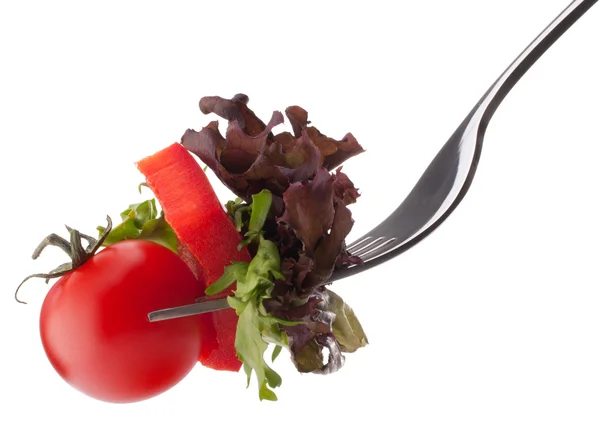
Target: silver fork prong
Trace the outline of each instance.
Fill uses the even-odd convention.
[[[338,280],[372,268],[404,252],[423,240],[444,222],[464,198],[471,185],[479,162],[485,132],[491,119],[499,105],[519,80],[562,34],[599,0],[574,0],[555,20],[551,22],[499,77],[482,97],[434,158],[407,197],[388,218],[359,239],[347,245],[348,252],[363,259],[363,264],[337,268],[330,278],[330,282]],[[226,299],[202,301],[197,304],[157,311],[149,314],[149,320],[155,321],[209,312],[229,307]],[[385,236],[372,239],[381,234]]]
[[[358,256],[365,262],[386,253],[390,250],[394,248],[393,243],[397,241],[396,237],[384,240],[375,246],[368,250],[363,252]]]
[[[486,130],[491,119],[500,104],[518,81],[545,52],[584,14],[599,0],[574,0],[536,37],[495,81],[479,100],[436,155],[407,196],[387,218],[357,241],[347,246],[349,252],[363,259],[363,266],[338,267],[331,276],[329,281],[335,281],[367,270],[393,258],[413,247],[423,240],[441,225],[462,201],[470,188],[478,166]],[[382,239],[372,240],[380,235],[398,239],[382,246]]]
[[[353,255],[355,255],[360,256],[361,252],[362,252],[371,248],[378,245],[383,239],[384,241],[384,237],[377,237],[379,238],[372,239],[369,243],[361,245],[359,248],[354,248],[349,250],[349,252]]]
[[[182,306],[153,311],[148,314],[148,321],[153,322],[185,317],[195,315],[212,312],[229,308],[227,298],[221,298],[219,299],[204,299],[196,303]]]
[[[370,236],[366,236],[358,240],[356,240],[348,245],[347,244],[347,249],[348,251],[353,250],[372,239],[372,237]]]

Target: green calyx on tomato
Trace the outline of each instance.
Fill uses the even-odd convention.
[[[28,276],[20,283],[15,292],[15,300],[20,303],[27,304],[18,298],[18,293],[23,284],[31,278],[44,278],[47,284],[50,279],[61,277],[72,271],[77,269],[92,257],[102,245],[111,231],[112,227],[112,219],[107,215],[107,225],[98,240],[89,236],[67,226],[66,228],[70,234],[70,242],[54,233],[46,237],[37,247],[32,255],[33,260],[37,259],[45,248],[49,246],[56,246],[62,249],[71,258],[70,262],[60,265],[48,273],[37,273]],[[86,241],[87,247],[83,248],[82,241]]]
[[[54,233],[46,237],[38,246],[31,257],[36,260],[45,248],[52,245],[60,248],[69,255],[72,261],[60,265],[48,273],[38,273],[28,276],[20,283],[15,292],[15,299],[20,303],[27,304],[18,298],[18,293],[23,284],[31,278],[44,278],[47,284],[50,279],[59,278],[78,268],[95,254],[99,248],[109,246],[121,241],[135,239],[141,239],[151,241],[167,248],[177,254],[178,250],[178,240],[173,230],[165,220],[163,212],[158,210],[155,199],[150,199],[140,203],[132,204],[120,214],[122,222],[113,228],[111,217],[107,216],[107,226],[97,226],[99,239],[89,236],[67,226],[66,227],[70,235],[70,242]],[[82,247],[83,241],[87,242],[87,248]],[[142,183],[138,188],[141,193],[141,187],[147,184]]]
[[[33,277],[47,279],[59,278],[50,288],[44,299],[40,314],[40,333],[43,347],[49,361],[62,379],[81,392],[98,400],[114,403],[129,403],[147,399],[167,391],[183,379],[197,364],[203,341],[201,318],[196,316],[156,323],[147,320],[147,314],[154,310],[191,303],[202,294],[205,284],[202,276],[196,277],[187,265],[164,240],[177,242],[172,230],[157,211],[154,199],[130,206],[122,215],[123,223],[113,228],[111,219],[107,215],[107,225],[101,228],[100,238],[96,239],[69,227],[70,242],[54,233],[46,237],[34,251],[32,258],[36,259],[47,246],[57,246],[71,256],[71,262],[61,265],[50,272],[34,274],[26,278],[18,287],[14,297],[22,304],[17,294],[23,283]]]

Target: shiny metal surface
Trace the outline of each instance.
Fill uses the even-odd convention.
[[[468,191],[478,166],[486,129],[494,113],[504,98],[520,79],[543,54],[582,16],[595,4],[598,0],[575,0],[548,25],[513,62],[491,86],[443,146],[418,181],[407,197],[390,216],[366,234],[347,246],[350,253],[357,255],[363,260],[363,264],[335,270],[331,278],[334,281],[360,273],[389,260],[411,248],[431,234],[453,212],[463,199]],[[154,312],[148,315],[151,321],[180,317],[227,308],[227,302],[222,299],[202,301],[196,304]]]
[[[478,166],[486,129],[494,113],[504,98],[520,79],[543,54],[583,15],[595,4],[598,0],[575,0],[561,13],[560,13],[512,63],[487,91],[441,149],[425,171],[407,197],[391,215],[377,226],[348,246],[350,252],[363,258],[364,264],[336,270],[330,280],[334,281],[362,272],[389,260],[411,248],[431,234],[455,209],[463,199],[468,191]],[[371,248],[365,250],[367,243]]]
[[[149,321],[154,322],[200,314],[228,308],[229,306],[226,298],[220,298],[218,299],[203,299],[193,304],[154,311],[148,314]]]

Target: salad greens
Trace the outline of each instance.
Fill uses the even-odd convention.
[[[270,344],[274,344],[272,362],[286,347],[298,371],[306,373],[328,374],[339,370],[344,364],[344,353],[354,352],[368,343],[366,335],[352,308],[338,295],[329,289],[329,279],[335,268],[361,263],[360,258],[350,255],[346,248],[345,240],[354,223],[349,206],[357,201],[360,193],[340,166],[346,160],[364,151],[350,132],[341,141],[329,138],[310,125],[307,112],[298,106],[288,107],[285,112],[294,132],[272,133],[273,128],[284,122],[281,112],[274,112],[268,124],[264,124],[247,106],[248,96],[237,95],[231,100],[215,97],[205,97],[199,102],[202,113],[214,113],[229,121],[225,138],[220,134],[217,121],[211,122],[199,132],[190,129],[182,136],[182,145],[206,164],[225,185],[238,197],[225,205],[225,209],[243,239],[238,248],[246,246],[252,258],[250,262],[235,262],[226,268],[222,276],[205,290],[208,296],[235,289],[227,299],[239,318],[235,338],[235,347],[250,385],[252,373],[257,377],[260,400],[278,400],[273,390],[282,384],[281,377],[269,366],[264,358]],[[121,214],[122,222],[111,231],[103,245],[109,245],[125,239],[140,238],[155,241],[177,252],[178,241],[153,199],[137,204],[133,204]]]
[[[271,205],[271,193],[266,189],[257,194],[252,196],[251,212],[245,241],[257,243],[256,253],[250,263],[240,262],[235,263],[226,268],[223,276],[206,289],[206,295],[214,295],[224,290],[237,281],[237,288],[232,296],[228,297],[228,302],[239,317],[236,334],[235,345],[238,356],[243,363],[249,386],[252,371],[255,372],[259,385],[259,396],[261,400],[277,400],[275,393],[267,387],[276,388],[281,384],[281,378],[263,359],[269,343],[275,343],[279,349],[273,353],[276,358],[282,347],[288,347],[287,336],[278,325],[294,326],[296,323],[277,318],[266,311],[262,301],[271,298],[275,280],[285,279],[280,270],[280,258],[277,246],[271,241],[264,239],[262,229]]]
[[[155,198],[140,203],[132,204],[120,214],[122,222],[114,227],[112,229],[104,241],[103,246],[108,246],[127,239],[143,239],[155,242],[164,246],[178,254],[178,241],[175,233],[166,221],[162,212],[158,211]],[[106,231],[106,227],[98,226],[97,229],[101,235]]]
[[[364,151],[350,132],[341,141],[329,138],[310,125],[307,112],[298,106],[288,107],[285,112],[294,132],[273,133],[272,129],[283,122],[283,114],[275,111],[267,125],[247,107],[248,97],[239,93],[230,100],[219,97],[205,97],[200,102],[200,109],[204,114],[213,113],[229,121],[224,138],[219,131],[218,121],[211,122],[200,131],[186,130],[181,144],[203,161],[238,198],[227,203],[226,209],[236,227],[245,237],[240,246],[246,245],[253,259],[250,263],[235,263],[228,267],[223,276],[207,290],[207,294],[218,293],[237,281],[237,290],[227,299],[240,317],[236,337],[236,348],[248,377],[254,371],[258,378],[260,399],[277,399],[271,389],[280,385],[281,379],[263,360],[269,342],[275,344],[274,358],[286,347],[290,352],[292,360],[299,371],[326,374],[339,370],[344,364],[343,352],[353,352],[368,343],[365,333],[352,309],[340,297],[329,289],[329,278],[335,268],[361,263],[360,259],[348,253],[344,242],[354,223],[348,206],[358,200],[359,192],[340,166],[347,159]]]

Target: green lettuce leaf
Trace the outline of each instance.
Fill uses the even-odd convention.
[[[125,210],[121,214],[122,222],[113,228],[104,242],[102,246],[108,246],[124,240],[133,239],[142,239],[154,242],[168,248],[178,254],[178,242],[175,233],[166,221],[162,212],[158,212],[155,199],[151,199],[140,203],[132,204]],[[98,226],[97,229],[101,235],[105,231],[105,227]]]
[[[259,398],[262,400],[269,400],[273,401],[277,400],[277,396],[269,387],[274,388],[279,387],[282,381],[281,377],[268,365],[264,359],[264,354],[268,347],[268,343],[263,340],[261,330],[264,325],[261,318],[256,302],[244,302],[236,311],[239,316],[235,345],[239,358],[244,364],[244,369],[248,377],[248,386],[253,371],[255,372],[259,387]]]
[[[249,229],[244,240],[246,244],[257,243],[256,253],[250,263],[236,262],[226,268],[222,277],[206,289],[206,295],[213,295],[221,292],[237,282],[233,296],[228,297],[228,302],[239,317],[234,344],[239,358],[243,363],[249,386],[253,372],[258,382],[260,400],[278,400],[272,389],[281,386],[282,379],[265,361],[264,356],[270,344],[275,344],[272,360],[276,358],[284,347],[290,346],[286,334],[281,330],[280,325],[295,326],[295,322],[279,319],[268,313],[263,305],[263,301],[270,298],[275,280],[284,278],[281,272],[281,262],[277,245],[271,241],[264,239],[261,231],[271,206],[271,192],[264,190],[254,196],[250,209]],[[239,202],[230,203],[228,209],[233,210]]]
[[[263,300],[270,297],[274,285],[273,280],[277,278],[282,278],[280,271],[280,260],[277,247],[273,242],[266,240],[261,236],[257,252],[250,263],[238,262],[227,267],[222,277],[206,289],[206,294],[211,295],[221,292],[237,281],[237,288],[232,296],[228,297],[229,305],[234,308],[239,318],[236,331],[235,346],[238,358],[243,362],[249,385],[253,371],[256,376],[258,383],[260,400],[278,400],[275,394],[271,389],[281,386],[281,377],[266,363],[264,356],[270,342],[280,348],[274,351],[273,358],[278,355],[282,347],[288,347],[287,335],[280,330],[279,323],[290,327],[297,323],[278,319],[267,313],[263,305]]]
[[[250,212],[250,216],[248,222],[248,230],[244,235],[244,240],[239,244],[238,248],[240,249],[244,246],[249,245],[255,241],[257,237],[262,236],[264,233],[262,229],[269,214],[272,202],[272,195],[269,190],[263,189],[262,191],[252,196],[252,203],[244,208],[245,207],[238,207],[233,216],[236,227],[240,227],[239,232],[244,226],[243,212]]]
[[[365,332],[353,311],[340,297],[328,289],[330,278],[335,269],[360,264],[362,260],[348,251],[345,241],[354,224],[349,206],[358,200],[360,193],[348,176],[341,171],[342,162],[365,151],[351,133],[338,140],[328,137],[312,125],[305,110],[297,106],[286,108],[285,113],[293,131],[274,134],[273,129],[283,122],[283,114],[275,111],[267,123],[260,120],[248,106],[249,97],[239,94],[228,100],[216,96],[203,98],[199,103],[203,114],[213,113],[229,121],[224,136],[220,133],[218,121],[212,121],[200,131],[188,130],[181,138],[182,145],[207,165],[238,198],[226,204],[226,209],[237,230],[244,237],[239,247],[246,246],[255,263],[243,265],[235,264],[209,292],[216,293],[237,281],[239,290],[227,300],[241,317],[236,347],[248,376],[257,373],[261,398],[272,398],[270,390],[279,383],[263,360],[267,344],[274,343],[273,361],[285,346],[298,371],[329,375],[344,365],[344,353],[353,352],[367,344]],[[262,198],[270,207],[261,206],[257,193],[266,196],[267,190],[272,196]],[[273,318],[294,322],[293,327],[274,321],[268,322]],[[278,249],[272,248],[262,240],[273,242]]]
[[[318,306],[334,313],[335,318],[332,324],[332,330],[337,342],[340,346],[342,352],[352,353],[362,347],[365,347],[368,343],[367,337],[360,323],[351,307],[338,295],[330,290],[326,290],[324,296],[326,300]]]

